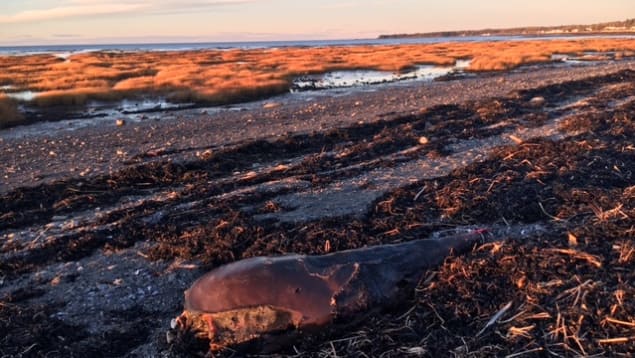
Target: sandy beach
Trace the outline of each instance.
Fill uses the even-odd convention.
[[[628,58],[557,67],[544,63],[429,82],[396,83],[354,90],[338,89],[283,95],[213,110],[197,108],[159,112],[145,118],[75,127],[65,123],[51,132],[49,122],[0,130],[0,356],[80,356],[177,357],[207,354],[208,342],[186,337],[166,342],[171,320],[183,311],[183,292],[199,276],[217,266],[246,257],[292,253],[317,254],[378,244],[402,242],[465,228],[486,228],[495,241],[448,260],[436,269],[423,273],[418,287],[393,307],[377,307],[350,321],[338,321],[318,333],[299,334],[273,352],[274,356],[497,356],[529,354],[562,356],[627,354],[635,349],[632,337],[635,247],[632,242],[635,210],[634,152],[635,60]],[[237,356],[259,352],[229,347],[216,356]]]

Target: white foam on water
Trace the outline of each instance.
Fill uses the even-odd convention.
[[[22,91],[18,92],[14,92],[4,93],[7,97],[21,101],[31,101],[35,99],[40,93],[39,92],[31,91]]]
[[[117,109],[121,112],[131,112],[131,113],[148,111],[153,110],[160,110],[177,109],[192,105],[192,103],[171,103],[164,99],[158,98],[156,99],[130,100],[125,99],[118,103],[118,107]]]
[[[292,92],[311,90],[317,90],[339,88],[362,87],[373,85],[389,83],[412,80],[418,80],[429,81],[452,73],[463,72],[470,64],[472,60],[460,59],[456,61],[454,66],[419,65],[414,70],[405,72],[395,72],[372,70],[350,70],[329,72],[322,74],[303,76],[298,78],[293,81]]]
[[[73,53],[74,52],[58,52],[60,53],[55,53],[53,54],[54,56],[64,60],[68,61],[71,55],[72,57]]]
[[[461,70],[465,70],[466,69],[470,66],[471,62],[471,60],[469,59],[457,59],[455,63],[455,69]]]
[[[567,64],[586,64],[595,62],[602,61],[605,57],[610,59],[615,56],[615,52],[603,52],[587,51],[580,54],[571,54],[555,53],[551,55],[551,60],[554,62],[561,62]]]

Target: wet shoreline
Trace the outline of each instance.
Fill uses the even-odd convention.
[[[62,129],[72,130],[89,126],[98,125],[119,119],[136,122],[149,119],[157,119],[162,115],[173,113],[178,116],[179,111],[195,109],[206,112],[237,111],[251,107],[253,103],[265,100],[275,101],[277,96],[244,102],[231,103],[213,106],[203,103],[172,102],[168,98],[147,96],[110,102],[91,101],[81,106],[55,106],[43,108],[29,104],[40,94],[32,91],[12,92],[13,86],[4,86],[0,88],[8,98],[21,101],[19,107],[25,118],[23,126],[31,126],[40,122],[64,122],[57,125],[49,123],[43,125],[40,131]],[[444,81],[479,76],[479,73],[469,72],[470,60],[457,60],[453,66],[421,65],[399,72],[372,70],[349,70],[335,71],[297,77],[291,81],[289,93],[301,93],[306,96],[319,95],[318,91],[337,90],[352,92],[358,91],[362,92],[381,90],[384,86],[399,85],[407,85],[411,82],[422,84],[433,81]],[[534,65],[540,67],[571,67],[591,66],[611,62],[616,53],[586,52],[580,55],[562,54],[552,54],[551,63]],[[523,71],[522,66],[517,70]],[[523,67],[532,67],[530,64]]]
[[[1,158],[8,170],[1,180],[4,191],[26,183],[32,185],[82,173],[98,175],[139,161],[130,159],[137,155],[157,151],[178,153],[173,160],[191,160],[196,158],[196,152],[229,146],[254,140],[270,140],[286,133],[305,133],[361,123],[370,123],[399,115],[418,113],[431,105],[454,103],[505,94],[537,85],[633,68],[635,61],[625,61],[581,68],[571,67],[518,70],[513,73],[493,73],[475,78],[467,78],[451,81],[421,83],[415,82],[398,83],[377,87],[361,87],[357,90],[337,89],[292,93],[266,100],[252,102],[234,107],[199,108],[138,115],[121,128],[116,126],[115,118],[97,118],[94,123],[80,118],[77,123],[59,122],[46,122],[0,131]],[[168,158],[163,156],[149,156],[150,160]],[[274,108],[266,108],[268,103],[275,103]],[[79,148],[70,143],[82,144]]]

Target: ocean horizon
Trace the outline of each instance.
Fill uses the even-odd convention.
[[[347,46],[364,45],[392,45],[415,44],[429,44],[449,42],[513,41],[539,39],[556,39],[569,38],[573,36],[519,36],[469,36],[445,37],[397,38],[342,39],[318,40],[290,40],[268,41],[184,42],[104,44],[70,44],[7,46],[0,46],[0,55],[21,55],[55,53],[70,53],[104,51],[122,51],[126,52],[149,51],[171,51],[204,50],[256,49],[261,48]],[[590,35],[588,36],[576,36],[576,38],[590,38],[594,37],[611,38],[631,38],[635,39],[635,35]]]
[[[511,36],[498,36],[494,37],[480,36],[464,37],[405,38],[385,39],[374,38],[366,39],[340,39],[318,40],[286,40],[264,41],[248,41],[200,42],[165,42],[109,44],[81,44],[6,46],[0,46],[0,54],[27,54],[96,51],[173,51],[214,49],[218,50],[241,49],[275,48],[280,47],[314,47],[360,45],[422,44],[445,42],[503,41],[515,38]]]

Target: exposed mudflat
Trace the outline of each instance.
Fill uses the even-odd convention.
[[[196,278],[215,266],[247,257],[288,253],[319,254],[329,251],[424,238],[442,231],[466,227],[490,228],[494,241],[464,256],[449,258],[439,269],[424,273],[419,287],[394,307],[378,308],[352,322],[338,322],[323,332],[300,335],[275,353],[284,356],[480,356],[526,354],[562,356],[633,353],[635,254],[635,143],[635,61],[629,60],[578,67],[536,67],[429,83],[411,82],[358,91],[334,90],[288,95],[248,104],[237,110],[184,110],[153,113],[153,118],[130,118],[121,128],[109,121],[85,127],[44,131],[45,123],[0,132],[0,356],[204,356],[207,343],[186,339],[167,344],[165,335],[171,319],[182,312],[183,292]],[[231,347],[219,355],[255,354],[260,352],[234,352]]]

